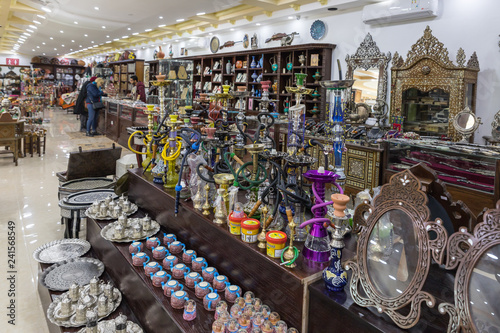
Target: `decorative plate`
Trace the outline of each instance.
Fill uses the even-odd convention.
[[[37,262],[48,264],[52,264],[71,259],[80,257],[86,253],[87,253],[91,246],[89,242],[85,240],[74,238],[76,239],[62,239],[50,242],[39,247],[33,253],[33,257]]]
[[[249,44],[249,38],[248,34],[245,34],[243,40],[243,46],[245,49],[248,48]]]
[[[58,296],[49,306],[47,310],[47,318],[54,324],[58,326],[69,327],[79,327],[86,324],[86,318],[83,322],[78,322],[76,316],[76,310],[78,303],[74,302],[71,307],[70,317],[62,318],[60,312],[61,303],[64,298],[69,296],[69,291]],[[87,310],[94,310],[97,314],[97,301],[99,296],[104,293],[104,284],[100,284],[100,291],[98,295],[89,295],[90,287],[89,285],[84,286],[80,293],[79,301],[81,301],[87,305]],[[102,316],[98,316],[98,320],[104,319],[116,310],[121,302],[122,298],[121,292],[115,286],[113,289],[113,301],[108,303],[108,309]],[[99,330],[98,332],[108,332]]]
[[[111,320],[107,320],[98,322],[98,326],[97,329],[98,333],[115,333],[115,321],[116,320],[112,319]],[[141,327],[137,324],[131,321],[127,321],[126,326],[126,333],[143,333],[143,331]],[[83,328],[76,333],[86,333],[86,328]]]
[[[40,279],[40,283],[48,289],[56,291],[67,291],[73,282],[74,282],[81,286],[88,284],[93,277],[98,277],[104,272],[104,265],[99,259],[85,257],[83,258],[77,258],[64,261],[53,265],[44,271]]]
[[[92,218],[92,219],[103,220],[116,220],[118,217],[113,216],[109,210],[108,210],[106,215],[104,216],[98,213],[93,213],[90,211],[90,207],[85,211],[85,215]],[[130,209],[126,212],[127,216],[129,216],[133,214],[138,210],[138,206],[136,204],[132,203],[130,205]]]
[[[326,32],[326,26],[324,22],[320,20],[317,20],[313,22],[310,28],[310,32],[311,36],[314,40],[319,40],[324,37],[324,36]]]
[[[217,38],[219,37],[213,36],[210,42],[210,49],[212,53],[217,53],[217,52],[219,49],[220,44],[220,40]]]
[[[114,222],[107,225],[101,230],[101,236],[108,241],[121,243],[138,241],[145,239],[154,235],[160,230],[160,226],[158,222],[151,220],[151,229],[147,230],[143,230],[141,238],[133,238],[133,225],[140,223],[141,218],[135,218],[133,219],[128,219],[128,224],[124,231],[125,233],[125,237],[120,239],[116,239],[114,235],[114,229],[118,222]]]

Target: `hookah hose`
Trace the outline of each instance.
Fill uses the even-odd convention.
[[[185,154],[182,160],[179,174],[179,178],[177,183],[175,187],[176,194],[175,209],[175,216],[177,216],[179,208],[180,194],[182,187],[181,183],[183,171],[185,164],[187,156],[194,152],[198,151],[200,145],[201,137],[200,133],[192,129],[188,128],[183,128],[180,130],[180,134],[182,137],[182,132],[185,131],[191,132],[193,135],[197,136],[197,141],[191,145],[189,145]],[[185,140],[189,143],[191,141]],[[180,148],[180,144],[179,145]]]
[[[244,131],[240,126],[238,122],[235,122],[237,128],[241,135],[245,138],[251,142],[253,142],[253,141],[252,137],[248,134],[244,132]],[[245,121],[244,123],[245,129],[248,125]]]
[[[309,140],[304,148],[305,150],[316,145],[320,147],[320,148],[324,153],[324,145],[317,140],[316,139],[312,139],[310,140]],[[328,168],[328,154],[324,154],[325,162],[325,170],[329,169]]]
[[[250,188],[259,186],[263,182],[267,179],[267,171],[264,166],[260,163],[258,163],[258,168],[255,172],[255,180],[252,180],[247,177],[245,173],[241,173],[246,169],[246,167],[253,164],[253,161],[245,163],[235,172],[230,163],[228,159],[228,156],[234,157],[236,154],[228,152],[223,155],[224,160],[235,180],[233,185],[240,188],[244,190],[249,190]],[[240,184],[238,180],[240,178],[240,174],[247,183],[251,184],[247,187]],[[259,179],[262,172],[263,172],[263,178]]]
[[[333,201],[324,202],[320,197],[316,189],[316,187],[313,183],[312,190],[317,202],[311,209],[311,210],[314,215],[317,210],[322,208],[333,204]],[[326,218],[314,218],[309,220],[302,223],[299,227],[299,228],[303,228],[309,224],[316,223],[331,223],[330,219]],[[333,183],[338,189],[340,194],[343,194],[343,190],[340,185],[337,184],[335,180],[337,178],[336,176]]]

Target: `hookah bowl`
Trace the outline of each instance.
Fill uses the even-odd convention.
[[[332,239],[330,244],[331,262],[329,266],[323,270],[323,280],[324,278],[326,288],[331,291],[338,292],[343,290],[347,283],[347,274],[341,264],[342,250],[345,246],[344,239],[343,241],[344,235],[350,231],[350,228],[347,224],[347,219],[344,212],[347,204],[350,199],[347,195],[336,193],[331,196],[333,202],[334,212],[334,217],[335,229],[332,235]]]
[[[325,194],[325,183],[333,183],[338,176],[333,172],[321,168],[318,170],[310,170],[303,174],[303,177],[313,183],[313,192],[316,198],[316,203],[311,209],[314,215],[314,218],[305,222],[300,225],[300,228],[304,228],[307,225],[312,224],[312,225],[306,239],[303,254],[306,259],[317,262],[325,262],[329,261],[330,253],[330,239],[327,230],[324,226],[325,222],[330,223],[329,219],[325,217],[327,210],[326,206],[332,203],[330,202],[324,202]]]

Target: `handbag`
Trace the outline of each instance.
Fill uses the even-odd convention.
[[[92,102],[92,103],[94,110],[96,110],[104,108],[104,104],[100,101],[96,102]]]

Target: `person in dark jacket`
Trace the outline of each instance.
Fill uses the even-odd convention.
[[[92,83],[87,86],[87,95],[86,100],[89,117],[87,123],[87,131],[86,136],[93,136],[97,134],[97,122],[99,109],[94,109],[93,103],[100,102],[102,97],[104,94],[102,88],[104,84],[104,80],[102,78],[98,78]]]
[[[145,86],[143,82],[138,81],[138,77],[136,75],[132,75],[130,78],[129,82],[135,87],[135,94],[132,94],[132,98],[135,100],[141,100],[142,102],[146,103],[146,101]]]
[[[80,115],[80,122],[81,124],[80,131],[86,131],[88,116],[88,112],[85,106],[85,102],[87,95],[87,85],[95,81],[96,77],[95,76],[90,78],[90,80],[83,83],[77,98],[77,100],[75,104],[74,113]]]

